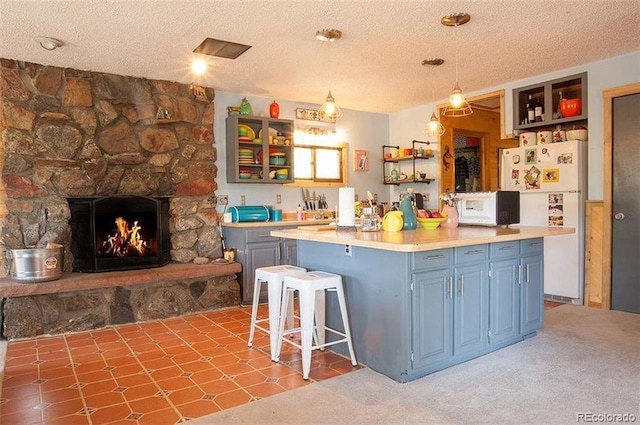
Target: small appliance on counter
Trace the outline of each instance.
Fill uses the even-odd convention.
[[[459,224],[464,225],[474,225],[493,226],[515,224],[520,223],[520,191],[490,191],[488,192],[471,192],[457,193],[456,196],[458,198],[457,207],[459,218]]]
[[[228,209],[231,214],[231,222],[251,222],[270,221],[270,215],[269,208],[263,205],[259,206],[233,206]]]

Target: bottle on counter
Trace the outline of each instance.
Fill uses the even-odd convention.
[[[301,221],[304,220],[304,212],[301,206],[302,205],[298,205],[297,209],[297,213],[296,217],[297,221]]]

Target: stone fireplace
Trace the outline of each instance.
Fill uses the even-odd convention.
[[[214,89],[205,88],[207,101],[195,97],[191,86],[174,82],[153,80],[26,63],[8,59],[0,59],[0,117],[2,181],[0,192],[0,211],[3,243],[11,248],[23,246],[43,247],[50,242],[64,245],[64,271],[79,270],[92,262],[96,269],[110,269],[113,258],[86,259],[72,244],[76,223],[69,221],[81,208],[68,199],[124,199],[135,196],[145,199],[161,199],[160,214],[166,214],[168,234],[158,236],[160,262],[204,264],[222,256],[215,197],[217,171],[215,142],[213,138]],[[200,309],[221,307],[238,303],[239,289],[234,275],[194,281],[162,282],[144,287],[146,303],[131,302],[137,289],[130,287],[8,298],[3,305],[5,335],[12,337],[86,329],[114,323],[182,314]],[[156,119],[158,108],[168,112],[168,118]],[[129,268],[149,267],[161,264],[128,264]],[[170,303],[161,313],[155,306]],[[112,314],[123,309],[131,312],[124,315]],[[150,211],[138,211],[148,220]],[[122,215],[105,219],[112,222]],[[213,298],[208,290],[220,295]],[[102,211],[107,216],[114,211]]]

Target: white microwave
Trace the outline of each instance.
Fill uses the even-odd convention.
[[[457,193],[457,209],[459,217],[459,224],[493,226],[515,224],[520,222],[520,192],[516,191],[491,191],[489,192],[471,192]]]

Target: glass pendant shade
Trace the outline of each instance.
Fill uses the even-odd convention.
[[[433,112],[429,122],[427,124],[424,131],[425,135],[434,137],[438,137],[444,134],[445,130],[444,126],[440,123],[435,114],[435,112]]]
[[[467,116],[473,113],[472,108],[466,100],[462,91],[459,86],[458,82],[456,81],[454,88],[449,97],[449,105],[446,106],[442,112],[443,115],[449,117],[460,117]]]
[[[340,107],[336,104],[330,90],[327,97],[327,98],[318,111],[319,118],[324,121],[331,122],[335,122],[343,116],[343,114]]]

